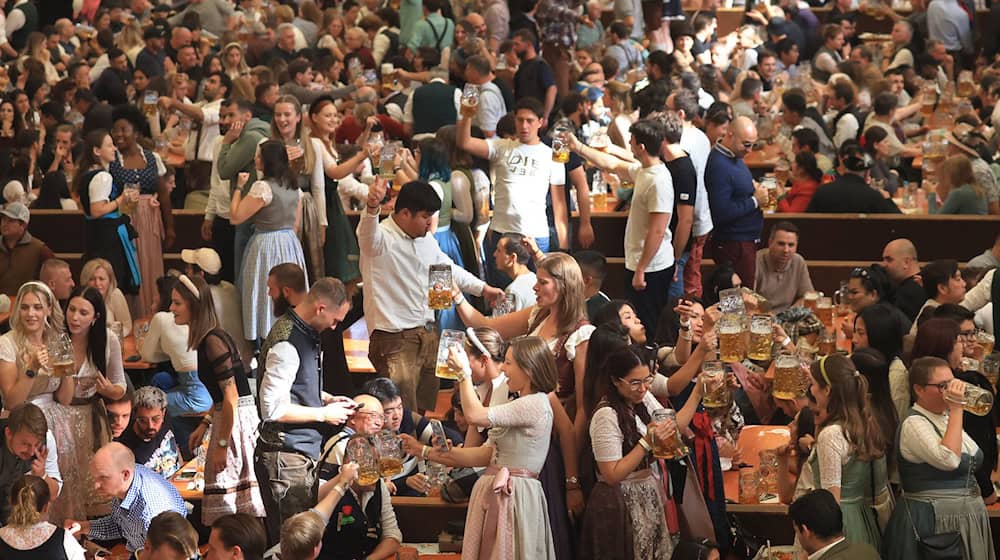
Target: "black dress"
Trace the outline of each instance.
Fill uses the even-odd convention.
[[[129,217],[117,210],[95,218],[90,214],[90,185],[99,174],[108,172],[100,168],[87,171],[81,184],[87,186],[80,194],[81,206],[85,216],[85,249],[83,257],[84,263],[94,258],[104,258],[110,262],[114,270],[118,288],[128,294],[137,294],[141,281],[137,251],[133,240],[136,236]],[[116,200],[123,192],[123,186],[113,180],[109,201]]]

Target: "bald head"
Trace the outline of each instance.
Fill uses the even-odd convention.
[[[364,86],[355,91],[356,101],[359,103],[370,103],[375,104],[378,100],[378,94],[374,88],[368,86]]]
[[[96,493],[121,499],[125,497],[133,481],[136,467],[134,453],[127,447],[115,441],[100,448],[94,455],[90,464],[90,470]]]
[[[729,130],[722,144],[739,158],[741,158],[749,152],[757,141],[757,130],[753,121],[745,116],[741,116],[734,119],[729,126]]]
[[[100,448],[94,455],[94,461],[107,461],[107,463],[117,469],[122,469],[134,467],[135,463],[135,458],[133,453],[129,448],[122,444],[117,442],[111,442]]]
[[[917,251],[915,246],[909,239],[901,238],[890,242],[884,247],[882,258],[882,263],[892,281],[898,283],[916,274],[919,269],[919,265]]]
[[[376,397],[366,394],[362,394],[354,397],[355,401],[363,405],[348,421],[348,425],[357,433],[365,435],[374,435],[381,431],[384,423],[384,411],[381,403]]]

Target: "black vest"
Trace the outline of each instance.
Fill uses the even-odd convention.
[[[11,46],[16,50],[20,52],[26,46],[28,34],[38,30],[39,16],[36,6],[30,0],[14,8],[14,10],[20,10],[24,13],[25,21],[23,26],[8,37]]]
[[[5,441],[5,431],[0,430],[0,526],[6,524],[11,508],[10,492],[13,484],[31,470],[31,461],[23,460],[11,453]],[[9,557],[0,553],[0,559]]]
[[[413,127],[413,134],[434,133],[441,127],[455,124],[457,120],[457,114],[454,102],[456,87],[448,84],[439,82],[430,82],[414,90],[412,105],[414,122]]]
[[[373,495],[364,511],[353,492],[349,491],[337,505],[324,533],[319,560],[362,560],[376,548],[381,538],[382,481],[380,479],[374,486]],[[352,522],[348,517],[354,517]]]
[[[35,548],[27,550],[19,550],[11,547],[0,538],[0,558],[7,560],[67,560],[64,545],[64,529],[60,528],[56,528],[52,535],[43,543]]]
[[[301,406],[319,408],[323,406],[321,394],[321,355],[319,334],[294,313],[291,309],[276,321],[266,339],[260,355],[261,379],[268,351],[275,345],[281,342],[288,342],[294,347],[299,357],[299,367],[290,390],[291,403]],[[321,423],[285,424],[274,422],[262,422],[260,438],[270,444],[279,444],[287,451],[300,453],[314,459],[318,459],[322,442],[322,432],[325,426]]]

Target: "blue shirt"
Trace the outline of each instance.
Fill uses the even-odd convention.
[[[88,535],[91,539],[105,541],[123,538],[130,553],[142,548],[150,522],[156,516],[165,511],[175,511],[183,516],[187,516],[187,509],[177,489],[168,481],[143,465],[136,465],[132,482],[124,498],[120,499],[116,497],[111,500],[111,514],[92,521]]]
[[[751,172],[741,158],[737,158],[726,148],[717,144],[708,157],[705,174],[705,181],[714,228],[713,237],[719,240],[732,241],[757,241],[760,237],[763,225],[763,216],[754,199],[754,186]]]

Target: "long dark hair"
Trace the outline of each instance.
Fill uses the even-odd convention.
[[[902,340],[904,335],[903,326],[895,309],[888,304],[881,302],[864,308],[856,317],[864,321],[868,340],[868,346],[877,350],[890,362],[902,354]]]
[[[628,348],[629,342],[629,336],[627,330],[619,324],[600,324],[593,332],[590,337],[587,352],[583,384],[584,398],[584,410],[576,413],[585,415],[586,420],[591,417],[598,404],[605,396],[606,385],[602,371],[605,364],[605,358],[616,351]]]
[[[929,356],[939,358],[950,363],[949,357],[960,334],[960,327],[954,320],[942,318],[933,318],[925,321],[919,325],[911,353],[911,361],[920,358]]]
[[[94,151],[100,148],[105,138],[111,135],[106,129],[96,129],[86,134],[84,141],[83,149],[78,164],[78,170],[74,180],[74,191],[80,196],[81,208],[85,215],[90,215],[89,180],[93,177],[87,172],[93,167],[100,165],[99,157],[95,156]]]
[[[279,140],[268,140],[259,146],[262,166],[262,172],[263,178],[268,179],[287,189],[296,189],[296,179],[289,164],[285,143]]]
[[[873,416],[879,425],[881,432],[886,440],[886,449],[892,449],[899,420],[895,406],[891,398],[889,375],[889,361],[879,350],[871,347],[857,350],[851,356],[851,360],[858,371],[868,381],[868,392]],[[888,453],[890,461],[894,454]]]
[[[87,351],[89,359],[102,374],[107,375],[107,348],[108,340],[105,302],[98,290],[89,286],[80,285],[74,288],[70,296],[70,300],[79,297],[89,302],[94,307],[94,322],[89,332],[87,342]]]
[[[802,172],[811,179],[817,182],[821,181],[823,176],[823,171],[819,169],[815,155],[809,152],[801,151],[795,157],[795,162],[800,171]]]
[[[45,175],[41,183],[39,197],[31,204],[31,208],[36,209],[62,209],[61,200],[70,198],[70,194],[65,175],[62,171],[54,171]]]
[[[647,366],[631,349],[625,348],[613,352],[606,359],[600,373],[604,378],[603,388],[605,392],[604,401],[616,414],[623,437],[622,446],[622,451],[624,455],[632,450],[642,437],[636,425],[636,417],[646,425],[650,423],[651,417],[645,405],[641,403],[634,405],[626,401],[614,384],[615,380],[622,380],[632,369]]]

